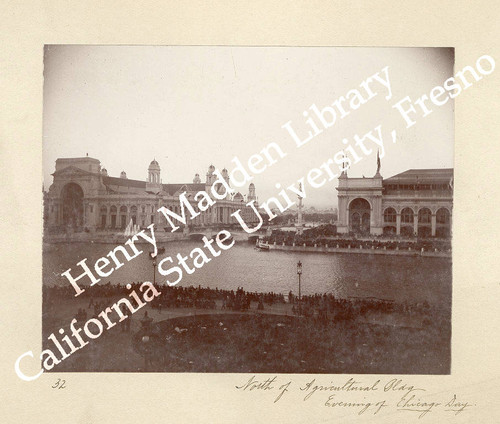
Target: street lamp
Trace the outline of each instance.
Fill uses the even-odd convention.
[[[300,260],[299,261],[297,264],[297,270],[299,286],[299,315],[301,315],[301,280],[302,268],[302,264]]]
[[[157,262],[156,261],[156,256],[153,256],[154,252],[150,252],[149,255],[152,260],[153,270],[153,284],[155,287],[155,270]]]

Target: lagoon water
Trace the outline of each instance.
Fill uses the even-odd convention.
[[[264,252],[255,250],[252,244],[241,243],[222,253],[207,264],[190,275],[185,272],[180,285],[187,285],[236,290],[239,286],[248,291],[287,293],[291,290],[294,294],[298,294],[298,281],[295,264],[300,260],[303,265],[301,284],[302,294],[332,293],[337,297],[373,297],[390,300],[416,302],[425,300],[432,304],[450,305],[452,288],[452,267],[450,259],[440,258],[393,256],[362,254],[332,254],[272,251]],[[70,244],[53,244],[45,247],[43,254],[43,283],[47,285],[69,285],[68,280],[60,274],[71,267],[73,276],[78,276],[82,270],[76,263],[87,257],[87,263],[92,270],[97,259],[105,255],[117,246],[113,244],[74,243]],[[99,282],[123,283],[153,280],[153,264],[148,254],[150,245],[140,245],[145,252]],[[176,264],[176,253],[188,254],[194,247],[202,247],[202,242],[186,241],[178,241],[160,245],[165,247],[165,253],[158,257],[171,256]],[[156,271],[156,282],[160,284],[166,279]],[[82,286],[90,282],[85,276],[79,282]]]

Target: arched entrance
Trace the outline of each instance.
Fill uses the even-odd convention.
[[[401,223],[400,234],[405,237],[412,237],[414,234],[414,213],[412,209],[407,207],[408,208],[404,208],[401,212]]]
[[[426,208],[421,208],[418,212],[418,236],[424,238],[431,237],[431,227],[432,213],[430,209]]]
[[[132,219],[133,225],[136,225],[138,221],[137,216],[138,210],[137,206],[133,205],[130,209],[131,221]]]
[[[397,229],[396,224],[397,218],[397,214],[396,210],[392,207],[389,207],[384,210],[384,221],[383,234],[389,236],[393,236],[397,234]]]
[[[121,229],[125,229],[127,225],[127,214],[128,210],[126,206],[125,207],[124,205],[120,207],[120,227]]]
[[[443,238],[449,238],[451,235],[451,215],[449,211],[445,208],[440,208],[436,213],[436,237]]]
[[[83,221],[84,209],[83,200],[84,194],[82,189],[77,183],[69,183],[62,189],[62,203],[63,209],[62,220],[64,225],[75,229],[83,226]]]
[[[356,198],[350,203],[349,208],[349,213],[350,231],[360,234],[369,234],[370,230],[371,208],[369,203],[366,199],[360,198]]]
[[[113,205],[112,205],[110,209],[111,224],[111,228],[113,229],[116,228],[117,224],[117,207]]]
[[[395,209],[391,207],[389,207],[384,210],[384,223],[387,224],[395,224],[397,220],[397,214]]]

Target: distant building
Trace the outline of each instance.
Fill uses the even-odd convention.
[[[154,222],[158,230],[167,227],[166,219],[156,211],[164,206],[176,213],[181,214],[179,196],[184,192],[196,211],[199,199],[194,199],[195,194],[201,190],[210,193],[210,189],[216,178],[214,165],[209,166],[204,183],[199,174],[195,175],[192,183],[162,184],[161,171],[158,161],[154,160],[149,165],[147,179],[143,181],[129,179],[123,170],[119,178],[108,176],[107,170],[102,168],[99,160],[90,157],[57,159],[53,182],[45,196],[45,221],[48,231],[63,232],[69,229],[73,232],[108,230],[124,230],[130,221],[135,225],[145,227]],[[238,223],[231,214],[241,208],[241,217],[248,223],[254,222],[258,219],[251,209],[245,205],[245,198],[240,192],[216,202],[213,206],[192,220],[187,219],[187,224],[194,227],[225,226]],[[246,201],[257,200],[253,182],[250,186]],[[225,169],[220,172],[229,185],[229,172]],[[222,183],[218,192],[223,193]],[[186,210],[186,217],[190,217],[189,211]]]
[[[451,234],[453,198],[453,169],[411,169],[386,179],[381,176],[378,168],[374,178],[351,178],[347,176],[347,172],[343,172],[339,178],[338,193],[338,211],[337,232],[342,233],[350,233],[379,235],[383,234],[394,235],[448,238]]]

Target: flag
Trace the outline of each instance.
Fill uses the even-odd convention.
[[[379,153],[379,150],[377,150],[377,173],[379,173],[381,165]]]

